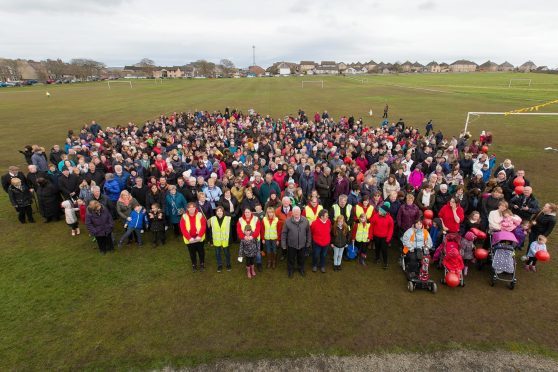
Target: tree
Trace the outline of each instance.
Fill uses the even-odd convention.
[[[76,76],[77,78],[86,79],[93,76],[98,76],[102,70],[106,67],[104,63],[89,59],[72,59],[70,63],[71,67],[72,74]]]
[[[68,64],[64,62],[60,59],[55,60],[47,59],[47,60],[43,62],[49,75],[53,78],[60,78],[64,76],[65,75],[69,74],[70,67]]]
[[[153,72],[156,70],[156,66],[155,62],[151,59],[147,58],[144,58],[134,65],[137,67],[141,67],[143,72],[148,76],[153,76]]]
[[[11,81],[20,79],[20,73],[18,65],[17,60],[7,59],[0,59],[0,80],[5,81]]]
[[[223,72],[225,77],[230,77],[233,72],[235,68],[235,66],[233,62],[228,59],[221,59],[220,64],[222,66]]]
[[[215,73],[215,64],[202,59],[197,61],[193,63],[194,66],[197,71],[197,75],[199,76],[210,77],[214,77]]]

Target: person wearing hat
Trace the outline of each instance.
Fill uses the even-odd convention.
[[[299,185],[304,195],[310,195],[310,194],[315,187],[315,179],[313,174],[311,174],[311,169],[309,165],[306,165],[302,174],[299,179]]]
[[[388,268],[388,247],[391,243],[394,229],[394,222],[389,212],[391,204],[387,201],[378,209],[378,213],[373,213],[371,220],[371,228],[373,239],[376,255],[376,263],[380,263],[380,255],[382,259],[384,269]]]

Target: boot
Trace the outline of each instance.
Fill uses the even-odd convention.
[[[76,231],[76,235],[80,235],[80,228],[77,228]]]
[[[273,255],[272,253],[268,253],[267,258],[266,268],[269,269],[272,267]]]
[[[252,278],[251,271],[251,266],[246,266],[247,277],[250,279]]]
[[[262,263],[257,263],[256,265],[258,272],[262,272]],[[253,275],[255,275],[254,273]]]
[[[275,269],[276,268],[277,260],[277,254],[275,253],[271,253],[271,258],[272,256],[271,263],[272,269]]]
[[[256,272],[254,266],[255,265],[251,265],[250,267],[250,271],[253,278],[254,277],[256,276]]]

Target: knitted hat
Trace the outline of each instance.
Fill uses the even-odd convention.
[[[386,201],[378,208],[382,211],[386,213],[389,212],[390,206],[391,208],[391,203],[388,201]]]

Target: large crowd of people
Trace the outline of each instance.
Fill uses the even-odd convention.
[[[333,271],[340,271],[351,250],[356,252],[355,261],[364,266],[370,262],[369,253],[374,252],[373,261],[387,269],[390,256],[399,257],[403,248],[426,247],[433,253],[441,243],[445,234],[456,233],[465,238],[472,229],[488,232],[510,231],[525,239],[527,248],[525,269],[536,270],[535,250],[542,250],[556,223],[556,203],[542,203],[536,198],[525,171],[515,167],[509,158],[498,164],[489,152],[493,135],[483,132],[478,139],[467,133],[447,138],[429,122],[423,132],[418,127],[408,127],[402,119],[392,122],[385,118],[379,126],[365,125],[362,119],[344,116],[335,120],[326,111],[309,116],[303,111],[278,120],[253,112],[245,113],[227,109],[221,111],[166,114],[140,125],[104,127],[94,121],[75,132],[68,132],[63,146],[54,145],[48,153],[39,145],[27,146],[22,152],[28,165],[27,175],[13,165],[1,180],[21,223],[34,223],[33,208],[47,223],[65,219],[73,236],[81,236],[80,221],[103,254],[127,244],[143,245],[147,233],[153,247],[164,245],[172,238],[181,238],[187,247],[193,272],[206,269],[206,246],[214,247],[217,272],[232,270],[231,244],[239,242],[238,259],[245,267],[247,277],[251,278],[264,268],[275,269],[280,261],[286,261],[289,278],[297,272],[304,277],[306,256],[311,256],[312,271],[325,273],[328,252],[333,260]],[[475,258],[465,253],[465,263],[470,264]]]

